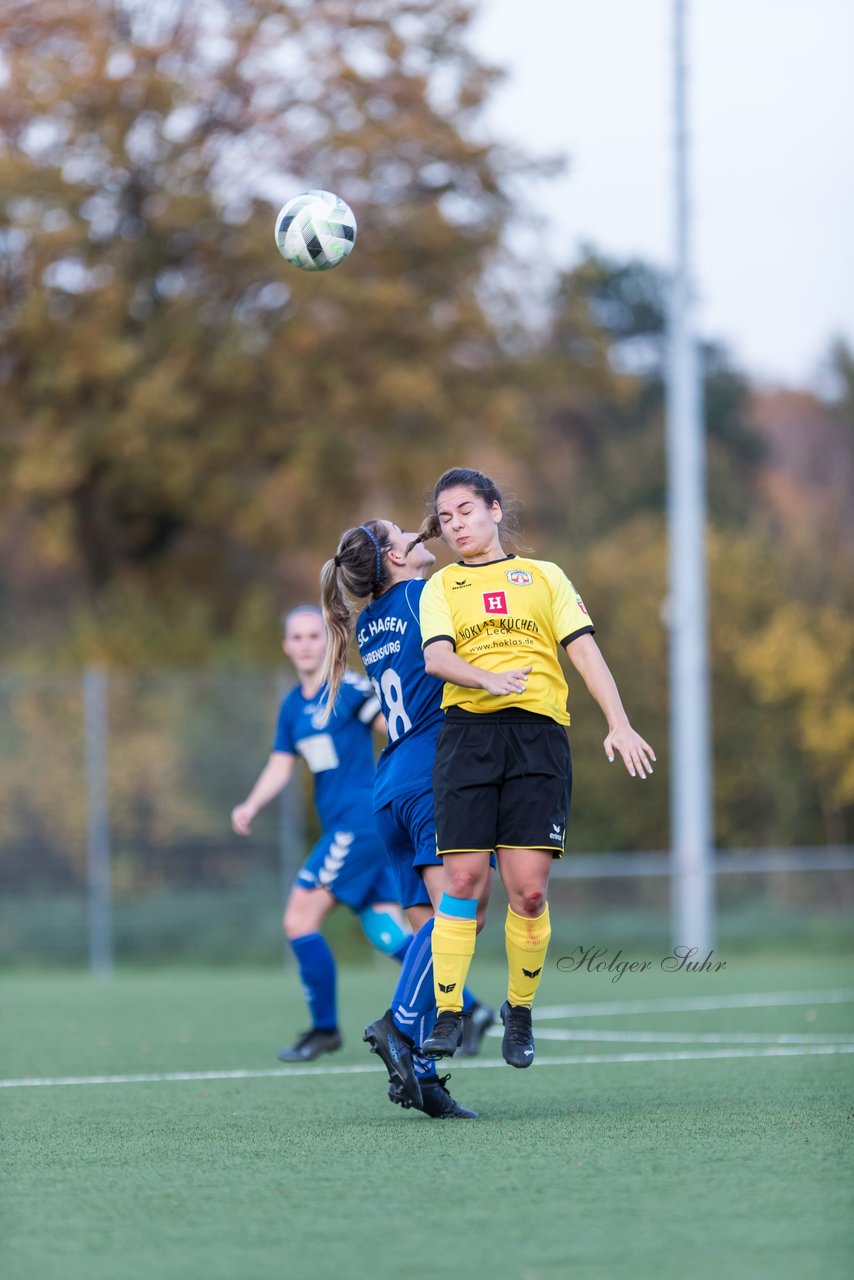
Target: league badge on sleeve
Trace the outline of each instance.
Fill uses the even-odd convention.
[[[579,593],[571,580],[567,578],[566,580],[571,590],[575,597],[578,607],[586,616],[590,616],[588,611]]]

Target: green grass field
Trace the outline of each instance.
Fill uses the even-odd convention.
[[[852,1198],[854,982],[846,961],[815,956],[730,959],[721,974],[628,974],[616,984],[605,974],[547,972],[539,996],[538,1063],[520,1073],[501,1064],[499,1039],[488,1038],[483,1058],[454,1067],[452,1091],[481,1114],[477,1122],[433,1122],[387,1103],[382,1073],[360,1042],[362,1026],[386,1006],[395,971],[384,962],[348,968],[341,977],[345,1050],[308,1068],[279,1068],[274,1050],[306,1023],[295,971],[151,972],[98,981],[84,976],[14,976],[2,982],[2,1078],[9,1081],[187,1073],[189,1079],[131,1082],[15,1084],[2,1088],[2,1270],[5,1280],[227,1280],[281,1276],[325,1280],[336,1277],[544,1280],[565,1276],[619,1279],[849,1277],[854,1267]],[[491,961],[475,964],[473,983],[489,1001],[502,999],[503,969]],[[561,1006],[607,1002],[612,1010],[561,1012]],[[721,1008],[661,1008],[700,997]],[[754,993],[790,993],[759,1008]],[[725,1007],[741,992],[748,1007]],[[228,1071],[260,1074],[216,1079]]]

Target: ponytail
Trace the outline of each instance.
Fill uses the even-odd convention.
[[[441,526],[434,509],[424,519],[416,537],[412,542],[407,545],[406,550],[407,555],[418,545],[427,541],[441,537]]]
[[[327,685],[326,702],[322,722],[327,723],[336,700],[346,668],[348,651],[354,619],[352,608],[340,588],[335,559],[326,561],[321,570],[320,579],[322,612],[328,635],[328,644],[320,679]]]
[[[323,565],[320,577],[322,610],[328,633],[328,646],[320,679],[328,685],[323,723],[327,723],[335,704],[347,666],[347,657],[355,621],[359,610],[354,602],[378,596],[386,583],[388,575],[385,557],[391,545],[386,524],[382,520],[374,519],[342,533],[335,556]]]

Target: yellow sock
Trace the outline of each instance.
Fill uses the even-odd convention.
[[[452,919],[437,915],[432,936],[432,948],[434,971],[434,987],[438,1011],[461,1012],[463,1005],[463,990],[475,947],[476,919]]]
[[[505,936],[508,965],[508,985],[507,998],[510,1005],[530,1007],[540,982],[551,932],[548,903],[543,914],[534,919],[519,916],[508,907],[505,925]]]

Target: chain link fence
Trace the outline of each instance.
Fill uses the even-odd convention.
[[[114,964],[271,963],[285,955],[280,910],[295,873],[318,834],[304,770],[276,804],[257,816],[250,841],[231,832],[229,810],[247,795],[270,750],[277,706],[289,683],[269,671],[110,673],[92,669],[79,674],[47,675],[17,671],[0,674],[0,966],[64,965],[108,972]],[[854,850],[808,849],[720,851],[715,858],[719,942],[740,947],[801,944],[838,948],[854,937]],[[550,898],[556,945],[670,943],[670,870],[668,854],[573,854],[557,864]],[[356,921],[339,911],[329,926],[339,954],[366,958],[370,953]],[[502,910],[493,910],[484,944],[503,947]]]
[[[315,834],[302,779],[283,793],[278,811],[259,816],[251,841],[232,834],[229,812],[247,793],[269,754],[278,702],[288,685],[265,672],[121,674],[90,670],[80,675],[5,674],[0,680],[0,964],[38,963],[87,964],[103,972],[115,961],[260,961],[282,953],[279,905]]]

